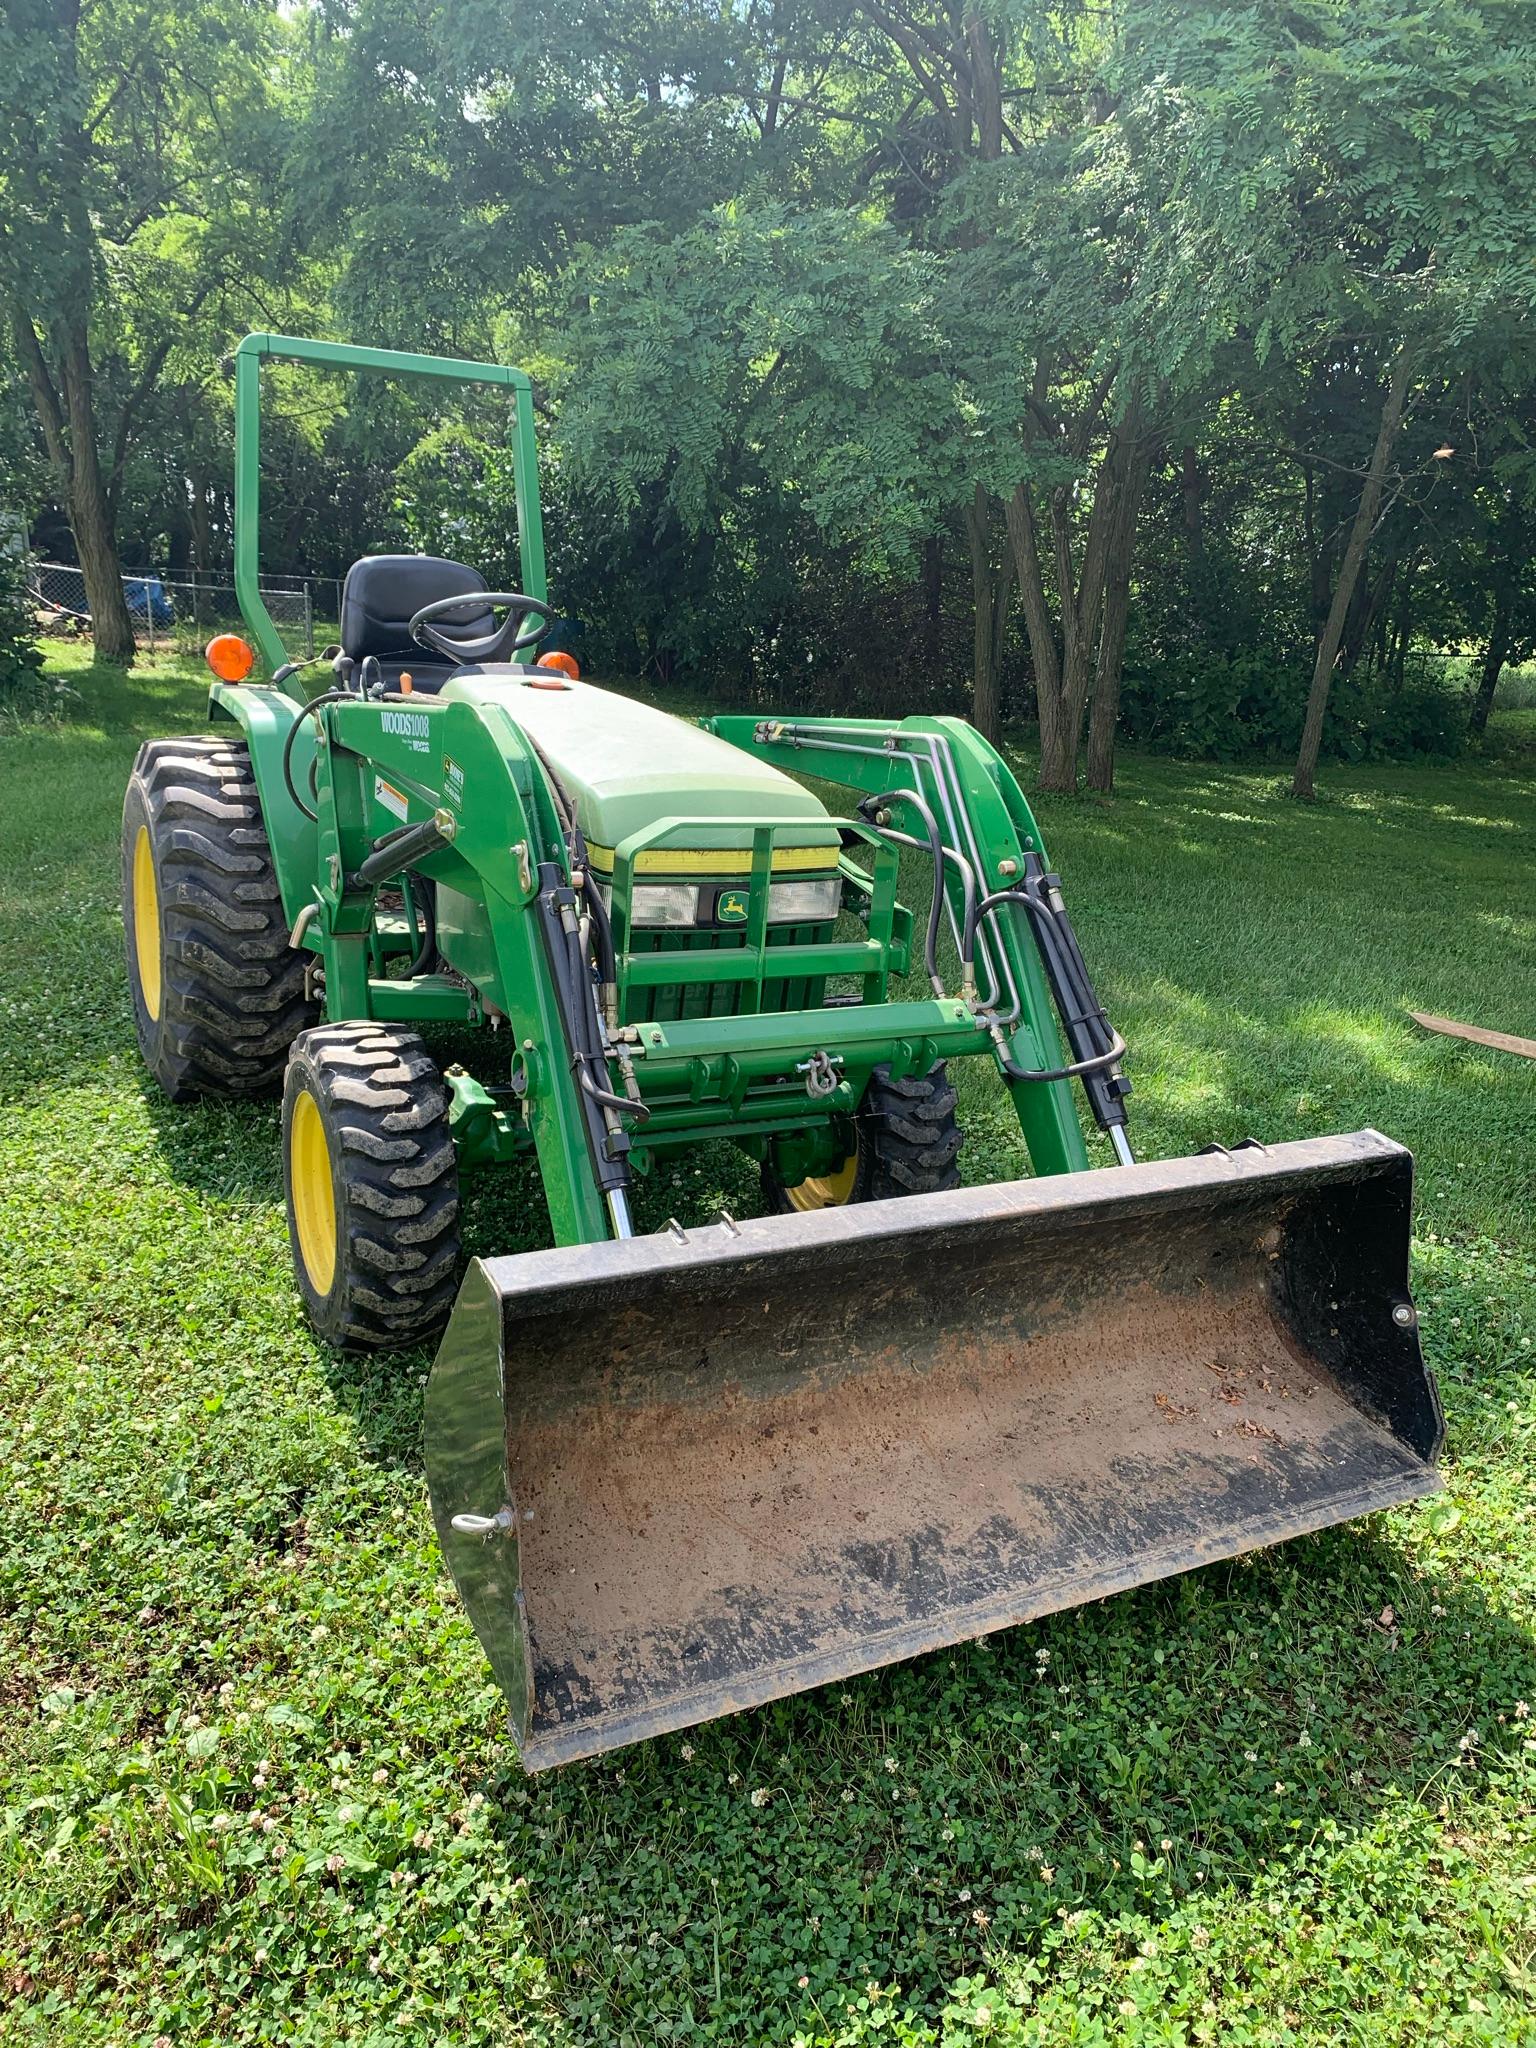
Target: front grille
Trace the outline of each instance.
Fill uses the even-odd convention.
[[[627,994],[622,1022],[628,1023],[672,1021],[738,1015],[743,984],[733,981],[633,988]],[[630,933],[629,950],[635,955],[663,952],[739,951],[747,944],[743,933],[718,929],[638,930]],[[760,1009],[771,1012],[821,1007],[826,989],[825,977],[765,980]],[[829,924],[770,926],[767,936],[768,947],[829,942],[835,928]]]

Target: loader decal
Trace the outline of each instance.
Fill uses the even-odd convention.
[[[385,732],[408,738],[427,738],[429,731],[429,716],[425,712],[403,711],[384,709],[381,713],[382,727]]]

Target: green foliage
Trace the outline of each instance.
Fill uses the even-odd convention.
[[[1299,741],[1307,681],[1305,670],[1266,648],[1229,653],[1193,648],[1151,663],[1128,658],[1122,693],[1122,721],[1127,738],[1157,750],[1197,758],[1236,760],[1248,755],[1292,757]],[[1376,677],[1338,682],[1330,700],[1323,745],[1327,756],[1350,761],[1454,756],[1466,739],[1468,702],[1465,688],[1445,676],[1437,661],[1419,661],[1399,681]]]
[[[1499,763],[1361,770],[1348,801],[1300,812],[1266,774],[1129,759],[1115,806],[1048,802],[1043,819],[1104,989],[1134,1046],[1138,1140],[1148,1156],[1375,1123],[1411,1142],[1420,1160],[1415,1285],[1450,1424],[1449,1501],[1334,1532],[529,1782],[508,1750],[497,1697],[436,1553],[419,1459],[422,1358],[338,1361],[308,1338],[291,1287],[272,1108],[159,1103],[136,1062],[120,962],[116,837],[123,776],[140,737],[199,727],[204,687],[191,669],[94,670],[76,655],[77,721],[0,743],[0,1012],[7,1026],[6,1329],[0,1340],[0,1952],[7,2037],[29,2048],[115,2048],[123,2041],[652,2048],[652,2043],[1019,2044],[1524,2044],[1536,2035],[1527,1953],[1536,1802],[1536,1248],[1526,1165],[1536,1086],[1529,1064],[1415,1032],[1404,1002],[1528,1026],[1536,927],[1509,866],[1536,827],[1531,779]],[[750,1204],[755,1179],[734,1154],[707,1155],[644,1190],[644,1228]],[[534,1243],[532,1187],[518,1175],[472,1201],[473,1248],[498,1253]],[[1016,1127],[983,1076],[965,1100],[971,1177],[1018,1170]]]
[[[107,513],[124,559],[169,570],[228,568],[231,406],[219,363],[247,323],[521,361],[539,382],[553,574],[590,659],[739,697],[815,687],[849,708],[970,702],[974,592],[1030,555],[1001,512],[1021,484],[1039,536],[1036,606],[1062,650],[1109,469],[1110,436],[1128,421],[1151,474],[1132,561],[1141,667],[1127,702],[1192,673],[1210,719],[1181,700],[1137,710],[1134,730],[1206,748],[1213,719],[1305,669],[1339,566],[1391,363],[1410,347],[1412,396],[1339,677],[1376,676],[1333,732],[1354,753],[1359,717],[1380,708],[1395,749],[1409,646],[1530,645],[1536,550],[1521,540],[1532,494],[1531,240],[1536,233],[1536,51],[1521,8],[1495,0],[1309,0],[1280,4],[939,8],[927,0],[711,9],[658,0],[281,7],[268,0],[87,2],[72,41],[44,0],[21,0],[0,25],[0,100],[15,146],[0,171],[0,359],[35,412],[16,314],[31,320],[63,410],[73,416],[61,322],[83,313]],[[436,420],[419,393],[278,373],[263,485],[267,567],[336,577],[368,547],[441,544],[491,565],[510,559],[510,490],[489,412]],[[1175,500],[1185,446],[1198,457],[1207,514],[1204,564],[1188,563]],[[1021,702],[1034,684],[1020,597],[1002,620],[1002,691]],[[1226,724],[1267,747],[1294,722],[1278,707]],[[66,549],[70,491],[56,462],[46,550]],[[992,522],[976,543],[966,523],[979,484]],[[1435,706],[1414,688],[1416,732]]]
[[[42,655],[36,645],[29,608],[20,588],[20,577],[10,571],[0,557],[0,721],[26,721],[46,716],[59,708],[61,686],[57,679],[43,675]]]

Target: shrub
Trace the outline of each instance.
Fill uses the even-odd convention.
[[[1128,658],[1122,693],[1122,728],[1127,739],[1155,750],[1188,757],[1229,760],[1256,755],[1291,756],[1299,745],[1310,678],[1306,662],[1257,646],[1234,654],[1193,649],[1176,657]],[[1468,704],[1464,690],[1439,672],[1443,665],[1427,660],[1410,663],[1399,684],[1378,675],[1337,678],[1331,691],[1322,747],[1326,755],[1356,761],[1456,754],[1466,737]]]
[[[68,691],[42,672],[42,657],[33,637],[33,623],[18,577],[0,569],[0,716],[11,722],[29,722],[56,715]]]

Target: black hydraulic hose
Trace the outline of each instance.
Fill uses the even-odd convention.
[[[328,703],[353,700],[354,692],[332,688],[307,702],[293,722],[285,739],[282,757],[282,774],[289,796],[303,815],[312,822],[318,822],[318,814],[300,797],[293,778],[291,757],[295,738],[305,719]]]
[[[579,1086],[594,1103],[645,1122],[651,1109],[638,1097],[621,1096],[595,1078],[592,1069],[608,1076],[607,1054],[602,1043],[599,1012],[591,980],[592,963],[583,957],[579,920],[565,935],[568,966],[573,988],[588,1000],[575,999],[576,1026],[585,1042],[572,1048],[574,1068]],[[582,895],[598,950],[597,968],[600,981],[609,984],[617,982],[617,963],[609,912],[592,877],[586,846],[573,801],[549,756],[525,727],[518,730],[546,776],[573,869],[582,875]]]
[[[1025,910],[1047,965],[1049,979],[1059,1001],[1069,995],[1071,1008],[1063,1001],[1063,1018],[1071,1038],[1074,1024],[1109,1042],[1104,1051],[1055,1069],[1027,1069],[1019,1066],[1008,1056],[999,1052],[1000,1065],[1009,1079],[1036,1082],[1081,1079],[1105,1071],[1125,1056],[1129,1047],[1112,1025],[1080,972],[1071,950],[1061,942],[1052,909],[1030,889],[1017,887],[991,893],[975,907],[973,927],[1011,901]]]
[[[600,981],[607,986],[617,982],[617,966],[610,912],[589,866],[584,866],[585,879],[583,897],[591,918],[597,953],[597,964]]]
[[[591,967],[584,957],[578,923],[565,932],[568,966],[574,991],[578,992],[574,1006],[574,1020],[581,1042],[572,1047],[578,1084],[594,1101],[645,1121],[651,1112],[643,1102],[620,1096],[593,1076],[593,1067],[607,1076],[607,1059],[601,1043],[597,1008],[592,996]]]
[[[407,967],[406,978],[412,979],[431,970],[438,958],[435,889],[431,880],[408,868],[402,876],[414,923],[419,933],[418,949]]]

